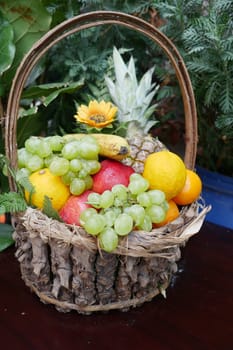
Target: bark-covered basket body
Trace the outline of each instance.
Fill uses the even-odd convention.
[[[155,229],[150,232],[135,231],[131,233],[121,241],[117,249],[112,253],[107,253],[100,250],[96,239],[88,234],[80,227],[67,225],[49,218],[38,210],[30,208],[24,213],[15,217],[16,227],[14,235],[17,249],[16,256],[20,263],[22,277],[27,285],[36,293],[43,302],[54,304],[59,311],[68,311],[73,310],[87,314],[96,311],[104,311],[114,309],[126,310],[131,307],[141,305],[166,289],[173,275],[176,271],[176,263],[180,257],[180,247],[184,245],[190,237],[198,232],[209,209],[197,202],[184,209],[178,219],[162,228]],[[197,134],[197,127],[195,103],[192,88],[186,68],[178,52],[170,40],[148,23],[136,17],[116,12],[99,11],[77,16],[62,23],[46,34],[41,40],[36,43],[25,57],[17,71],[9,96],[6,119],[6,153],[12,167],[17,167],[17,155],[16,129],[20,97],[26,80],[34,66],[45,52],[53,45],[67,36],[78,31],[95,26],[110,24],[122,25],[146,35],[162,48],[170,60],[175,70],[182,94],[184,106],[186,131],[185,163],[187,167],[192,169],[195,163]],[[12,190],[16,189],[13,179],[9,178],[10,186]]]

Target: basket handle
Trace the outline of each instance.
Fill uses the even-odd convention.
[[[185,152],[184,161],[187,167],[193,169],[195,164],[197,139],[197,121],[195,99],[189,75],[183,60],[173,43],[162,33],[156,28],[147,22],[137,17],[124,13],[113,11],[95,11],[76,16],[61,23],[49,31],[39,40],[34,44],[29,52],[24,57],[14,77],[9,95],[6,113],[5,134],[5,147],[6,155],[9,160],[10,164],[14,169],[17,165],[17,138],[16,134],[18,114],[20,99],[25,83],[29,75],[33,68],[39,60],[49,49],[53,45],[70,35],[85,29],[106,24],[115,24],[127,27],[143,34],[160,46],[169,59],[175,71],[179,84],[181,90],[184,108],[185,120]],[[10,189],[15,190],[15,185],[13,179],[9,178]]]

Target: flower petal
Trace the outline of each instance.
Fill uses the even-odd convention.
[[[74,117],[80,122],[99,128],[101,128],[110,124],[111,124],[115,117],[117,111],[117,107],[113,106],[111,102],[106,102],[102,99],[99,103],[97,100],[94,100],[90,101],[88,106],[84,105],[82,105],[78,108],[77,113]]]

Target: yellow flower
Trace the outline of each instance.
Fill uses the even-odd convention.
[[[77,113],[74,117],[80,122],[83,123],[87,124],[93,127],[100,128],[101,128],[110,124],[113,122],[117,111],[117,107],[113,106],[111,102],[106,102],[102,100],[101,102],[95,101],[97,100],[93,100],[91,101],[90,101],[88,106],[84,105],[82,105],[78,108]]]

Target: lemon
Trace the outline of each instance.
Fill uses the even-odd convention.
[[[143,177],[149,181],[150,185],[150,189],[158,189],[164,192],[167,200],[169,200],[174,197],[180,192],[183,187],[185,183],[186,177],[186,168],[184,163],[182,159],[176,154],[172,152],[164,150],[162,151],[150,154],[146,159],[144,164],[144,168]]]
[[[53,208],[57,210],[60,210],[70,196],[70,192],[68,188],[62,181],[60,177],[54,175],[46,168],[33,172],[29,177],[30,182],[34,187],[35,192],[32,194],[30,204],[38,208],[43,208],[44,197],[46,196],[50,198]],[[29,201],[29,192],[25,190],[25,197],[28,203]]]

